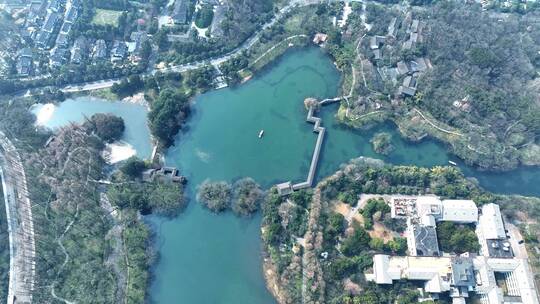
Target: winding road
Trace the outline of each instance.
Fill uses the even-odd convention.
[[[260,38],[263,31],[273,26],[295,7],[299,7],[319,3],[321,0],[293,0],[278,11],[270,21],[265,24],[253,35],[232,51],[218,57],[207,60],[188,63],[168,67],[160,69],[154,69],[141,75],[146,76],[150,76],[159,72],[163,73],[172,72],[184,72],[201,68],[208,65],[218,66],[234,57],[239,55],[244,51],[250,49]],[[113,79],[109,79],[73,85],[69,85],[62,88],[61,91],[65,93],[88,91],[112,87],[116,83],[120,82],[120,78]],[[351,0],[355,2],[359,0]]]

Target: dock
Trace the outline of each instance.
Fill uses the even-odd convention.
[[[306,122],[314,124],[313,132],[318,133],[317,140],[315,145],[309,170],[306,181],[294,184],[289,181],[277,185],[279,195],[286,195],[291,193],[294,191],[311,187],[315,178],[315,174],[317,169],[319,158],[325,134],[325,128],[321,126],[322,120],[321,118],[314,115],[315,109],[312,105],[308,111]]]

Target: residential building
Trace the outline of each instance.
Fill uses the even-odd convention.
[[[128,49],[126,43],[123,41],[114,41],[112,50],[111,51],[111,61],[114,62],[121,61],[125,59],[126,58]]]
[[[482,210],[476,230],[480,242],[482,255],[490,257],[507,258],[513,257],[513,253],[505,229],[499,206],[493,203],[482,206]]]
[[[367,281],[373,281],[378,284],[393,284],[394,281],[403,280],[424,281],[424,291],[435,295],[446,292],[450,292],[451,297],[455,299],[454,303],[464,303],[464,299],[469,297],[469,292],[474,291],[475,281],[473,263],[473,259],[467,255],[455,257],[431,257],[391,256],[378,254],[373,257],[373,274],[366,274]]]
[[[25,48],[23,49],[22,49],[16,63],[17,73],[22,76],[28,76],[32,74],[33,73],[33,69],[32,50],[29,48]]]
[[[514,258],[499,206],[495,204],[483,205],[480,213],[472,200],[441,200],[435,196],[396,196],[391,198],[391,216],[395,218],[407,218],[406,234],[409,256],[399,256],[377,255],[373,256],[373,272],[365,274],[367,280],[380,284],[391,284],[398,280],[414,280],[423,282],[423,290],[436,300],[443,293],[448,292],[453,304],[465,304],[473,291],[478,296],[481,304],[539,304],[539,299],[535,286],[534,276],[526,258]],[[438,256],[438,246],[435,226],[438,221],[449,221],[461,223],[476,223],[476,232],[482,248],[479,255],[475,253],[467,253],[457,256]]]
[[[93,48],[93,58],[96,59],[104,59],[107,55],[107,49],[106,42],[102,39],[98,39],[100,40],[97,40]]]
[[[49,58],[49,63],[51,67],[58,67],[63,65],[67,62],[70,55],[70,53],[68,49],[60,47],[55,47],[51,50]]]
[[[171,167],[163,167],[159,169],[149,169],[144,171],[142,175],[143,181],[148,182],[152,182],[158,180],[163,182],[180,183],[185,183],[187,179],[183,176],[181,176],[179,170],[175,168]]]
[[[76,64],[80,64],[84,59],[88,57],[88,50],[89,46],[88,45],[88,41],[85,37],[81,36],[75,40],[75,41],[73,46],[71,50],[71,62]]]

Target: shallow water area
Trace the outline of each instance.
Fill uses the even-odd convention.
[[[53,129],[66,125],[72,122],[77,123],[82,123],[86,119],[97,113],[109,113],[123,118],[126,128],[122,140],[124,144],[119,143],[116,147],[116,159],[121,159],[125,158],[126,153],[131,153],[130,149],[126,149],[126,143],[136,151],[136,155],[142,158],[149,158],[151,154],[152,150],[150,138],[150,132],[147,125],[146,120],[147,109],[141,105],[131,103],[115,101],[114,102],[92,97],[80,97],[67,100],[57,104],[38,104],[33,106],[31,110],[36,116],[36,124]]]

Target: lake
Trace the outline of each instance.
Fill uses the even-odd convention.
[[[304,181],[307,174],[316,137],[312,130],[313,125],[305,122],[306,111],[302,101],[307,97],[334,97],[338,92],[340,75],[326,55],[315,47],[290,51],[250,81],[238,87],[213,91],[196,97],[193,107],[193,115],[184,131],[176,137],[176,144],[166,153],[166,163],[180,168],[181,172],[189,178],[188,191],[191,201],[184,213],[171,221],[149,216],[148,221],[155,229],[160,258],[153,270],[154,276],[149,290],[153,303],[237,304],[276,303],[266,289],[261,267],[260,218],[238,219],[230,213],[215,215],[201,207],[194,199],[197,185],[206,179],[232,181],[249,175],[266,188],[283,181]],[[320,114],[327,130],[317,174],[318,179],[333,173],[349,159],[361,156],[381,158],[392,164],[412,164],[422,166],[447,165],[449,160],[456,161],[466,175],[477,179],[484,188],[494,192],[540,196],[540,168],[522,168],[502,173],[480,172],[464,165],[446,152],[444,145],[428,140],[415,144],[401,139],[394,126],[388,123],[368,131],[354,130],[340,124],[333,118],[338,105],[323,107]],[[54,127],[70,121],[81,121],[81,113],[110,112],[125,118],[127,130],[135,130],[124,139],[145,153],[150,151],[148,132],[138,132],[147,121],[141,113],[131,114],[133,104],[103,102],[85,97],[60,103],[49,123]],[[369,142],[373,134],[380,131],[391,132],[395,150],[385,158],[375,154]],[[257,138],[260,130],[265,130],[263,139]]]

